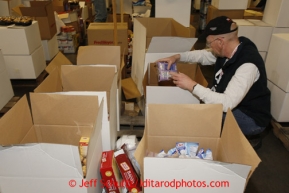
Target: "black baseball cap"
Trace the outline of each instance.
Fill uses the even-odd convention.
[[[225,16],[219,16],[209,21],[209,22],[206,26],[204,31],[197,39],[204,40],[210,35],[215,35],[226,34],[237,30],[238,28],[237,26],[235,29],[231,30],[231,27],[232,23],[236,23],[232,21],[233,20]]]

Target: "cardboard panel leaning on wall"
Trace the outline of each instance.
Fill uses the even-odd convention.
[[[250,177],[258,166],[261,160],[260,159],[241,131],[231,111],[229,110],[226,117],[223,128],[221,128],[222,116],[222,105],[216,104],[149,104],[146,110],[146,129],[144,135],[135,152],[135,157],[140,165],[142,173],[142,180],[149,180],[151,179],[163,181],[191,181],[191,179],[199,180],[203,180],[208,183],[213,180],[225,180],[230,184],[226,188],[218,189],[204,187],[201,192],[229,192],[243,192]],[[211,149],[213,154],[213,161],[209,161],[198,159],[183,159],[167,158],[145,157],[146,152],[159,152],[163,149],[166,152],[175,146],[177,142],[195,142],[199,143],[199,148]],[[143,191],[158,192],[162,191],[167,192],[175,192],[175,188],[162,187],[157,189],[150,186],[146,186]],[[186,188],[182,188],[177,191],[184,192],[190,192],[191,190]],[[228,174],[231,176],[228,180]],[[185,169],[181,169],[186,165]]]
[[[13,145],[5,147],[0,146],[0,156],[1,160],[0,171],[0,178],[1,190],[5,190],[8,192],[20,192],[24,189],[31,193],[42,193],[56,192],[60,190],[65,193],[78,192],[85,193],[89,192],[86,187],[79,188],[83,180],[87,180],[100,179],[99,171],[102,148],[102,140],[100,136],[103,104],[98,106],[98,96],[67,96],[59,94],[30,93],[31,112],[26,96],[22,97],[0,120],[0,143],[4,145]],[[80,160],[78,146],[81,136],[90,137],[87,158],[87,172],[86,179],[83,178],[82,168]],[[100,182],[97,182],[96,186],[90,187],[94,192],[101,193],[102,191]],[[69,180],[74,180],[76,185],[74,189],[68,186]],[[27,184],[35,184],[28,187]]]

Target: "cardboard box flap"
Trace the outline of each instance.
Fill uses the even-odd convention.
[[[153,37],[150,43],[148,48],[147,53],[165,53],[180,52],[184,52],[192,49],[193,45],[195,44],[198,39],[197,38],[193,38],[175,37]]]
[[[147,112],[146,116],[148,120],[147,124],[148,132],[148,136],[167,136],[182,137],[190,136],[199,137],[216,138],[220,137],[222,117],[222,105],[218,104],[205,104],[207,105],[199,104],[148,104]],[[206,115],[205,117],[198,116],[199,114]],[[178,126],[182,124],[182,127]]]
[[[21,12],[23,16],[40,17],[45,17],[50,13],[47,13],[47,7],[45,6],[49,6],[50,3],[52,7],[52,5],[51,2],[47,1],[30,1],[30,7],[19,7]]]
[[[60,68],[58,67],[57,66],[54,70],[49,73],[48,77],[45,78],[38,87],[37,86],[34,90],[35,93],[48,92],[59,92],[63,90],[61,81],[60,72]]]
[[[82,178],[82,172],[79,154],[78,146],[51,144],[39,143],[41,144],[29,144],[21,146],[12,146],[9,148],[0,151],[1,162],[0,167],[0,176],[11,177],[16,177],[45,178]]]
[[[47,73],[49,73],[50,74],[55,68],[60,66],[63,65],[72,65],[72,62],[63,54],[61,53],[63,52],[58,52],[58,53],[52,60],[45,69]]]
[[[2,145],[19,144],[27,134],[31,129],[33,125],[32,119],[29,106],[26,95],[24,95],[2,118],[1,116],[0,123],[0,145]],[[36,142],[36,135],[34,135],[34,142]]]
[[[101,64],[105,64],[116,65],[118,71],[120,70],[121,56],[121,50],[119,46],[80,46],[78,50],[77,59],[77,65],[82,65]]]
[[[22,14],[20,8],[21,7],[26,7],[22,4],[20,4],[20,5],[12,8],[12,9],[17,15],[22,16]]]
[[[248,141],[243,134],[236,121],[230,109],[229,109],[227,113],[222,132],[221,138],[223,151],[224,152],[223,156],[221,153],[219,160],[221,160],[225,162],[230,162],[248,165],[252,166],[249,178],[251,175],[258,166],[261,160],[260,159]]]
[[[112,83],[114,79],[116,72],[116,67],[111,65],[90,65],[76,66],[73,65],[69,66],[62,66],[61,71],[62,83],[63,87],[63,91],[110,91]]]
[[[93,180],[97,179],[101,179],[99,170],[100,168],[101,153],[103,149],[102,144],[102,139],[101,135],[102,125],[103,116],[105,116],[102,109],[103,109],[105,105],[103,99],[100,104],[98,113],[96,121],[94,124],[95,126],[93,133],[91,135],[88,148],[87,167],[87,174],[86,179],[88,180],[93,179]],[[99,189],[102,187],[100,183],[100,180],[96,180],[99,181],[96,183],[98,183],[96,187]]]
[[[163,158],[145,157],[144,160],[144,165],[145,169],[144,174],[144,179],[153,179],[157,181],[181,181],[185,179],[192,179],[201,180],[205,179],[206,182],[218,181],[222,181],[226,180],[228,183],[226,188],[223,187],[221,192],[231,193],[232,192],[239,192],[244,189],[246,181],[246,173],[248,174],[250,167],[245,165],[235,164],[226,164],[212,161],[196,159],[190,159],[168,158],[170,159]],[[175,188],[161,187],[154,191],[155,187],[148,186],[144,191],[155,192],[175,192]],[[214,192],[220,192],[220,190],[212,188],[203,188],[201,192],[209,193]],[[182,192],[189,192],[192,190],[178,189]]]
[[[95,122],[95,115],[97,115],[98,109],[98,96],[74,96],[62,95],[51,93],[30,93],[32,113],[33,119],[35,125],[57,125],[86,126],[90,126],[92,127]]]

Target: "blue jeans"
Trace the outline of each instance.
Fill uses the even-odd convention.
[[[106,4],[106,0],[93,0],[93,4],[95,9],[96,14],[95,17],[94,22],[106,22],[107,18],[107,11]]]
[[[238,109],[234,109],[232,112],[238,124],[244,135],[255,135],[259,134],[265,130],[265,127],[262,127],[258,126],[252,118],[248,116],[240,110]],[[225,119],[226,113],[223,113],[223,120]]]

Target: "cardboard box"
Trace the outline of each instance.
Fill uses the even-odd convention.
[[[41,41],[43,49],[44,49],[44,53],[46,61],[48,61],[52,60],[52,59],[59,51],[58,47],[57,36],[55,35],[52,39],[48,40],[43,40]]]
[[[0,0],[0,16],[15,16],[13,10],[12,12],[12,8],[13,8],[20,5],[21,4],[21,0]]]
[[[253,42],[254,42],[257,47],[258,51],[263,51],[267,52],[268,50],[271,37],[273,29],[273,27],[267,23],[264,22],[260,20],[255,20],[249,19],[251,20],[239,19],[235,19],[232,21],[236,22],[239,28],[238,29],[238,36],[244,36],[248,38]]]
[[[4,71],[0,71],[0,110],[7,104],[14,95],[14,93],[12,85],[10,79],[6,70],[2,70]]]
[[[42,73],[46,66],[46,63],[44,55],[44,51],[42,45],[41,45],[30,55],[3,55],[6,64],[6,68],[9,74],[10,79],[35,79]]]
[[[248,1],[249,0],[241,0],[237,1],[227,0],[213,0],[211,1],[211,5],[212,5],[220,10],[233,10],[231,9],[239,10],[243,10],[247,9]]]
[[[190,27],[191,4],[193,2],[190,0],[182,0],[182,3],[181,3],[177,0],[163,0],[161,1],[156,1],[155,4],[155,17],[158,18],[172,18],[176,21],[182,25],[186,27]]]
[[[145,96],[146,100],[146,105],[151,104],[197,104],[201,102],[198,97],[194,96],[191,92],[187,91],[175,86],[172,82],[166,81],[168,83],[162,82],[158,82],[158,71],[155,63],[151,63],[147,74],[149,78],[143,78],[148,80],[147,84],[144,84],[144,88],[146,88]],[[177,62],[177,71],[182,72],[203,86],[207,87],[208,83],[202,73],[200,68],[197,63],[192,64]]]
[[[61,67],[63,65],[72,65],[72,62],[64,55],[60,52],[57,53],[57,54],[50,62],[46,67],[45,70],[48,74],[52,72],[56,69]]]
[[[195,38],[195,29],[192,25],[189,28],[185,27],[179,23],[172,19],[166,18],[135,18],[134,23],[133,55],[132,62],[133,63],[131,72],[131,76],[134,82],[135,82],[140,93],[143,94],[143,86],[142,84],[144,75],[147,69],[148,62],[155,62],[153,61],[148,61],[146,57],[146,53],[155,54],[153,53],[159,54],[160,53],[170,55],[181,52],[191,50],[196,40]],[[149,45],[153,43],[153,47]],[[159,58],[163,57],[159,55]]]
[[[99,168],[102,149],[102,140],[100,136],[101,128],[101,122],[103,101],[99,107],[98,96],[70,96],[58,94],[36,93],[30,93],[30,97],[31,111],[26,95],[19,100],[0,120],[0,144],[0,156],[1,160],[0,171],[0,178],[1,190],[8,192],[20,192],[24,190],[31,193],[37,193],[41,192],[46,193],[60,191],[65,193],[78,192],[86,193],[91,191],[101,193],[102,191],[100,181],[95,179],[100,179]],[[78,145],[79,140],[82,136],[86,136],[90,137],[87,159],[87,173],[85,180],[83,176],[79,154]],[[32,186],[27,186],[27,184],[35,184]]]
[[[76,11],[71,11],[73,12],[67,12],[58,14],[58,16],[64,23],[68,23],[77,22],[78,20],[78,15]]]
[[[62,65],[62,66],[49,73],[49,76],[33,91],[37,93],[52,92],[82,91],[105,92],[105,96],[101,96],[105,98],[105,109],[107,109],[106,114],[103,115],[102,128],[103,150],[111,150],[115,148],[115,144],[117,137],[117,71],[115,66],[109,65]],[[90,84],[93,82],[95,84]]]
[[[289,59],[288,51],[289,47],[289,33],[285,34],[272,34],[272,36],[269,47],[265,65],[267,74],[267,78],[284,91],[289,93],[289,76],[288,78],[289,67],[288,63]]]
[[[0,49],[0,109],[2,109],[9,101],[14,95],[14,93],[12,85],[10,79],[8,75],[8,71],[7,73],[6,68],[5,62],[1,51]]]
[[[39,25],[40,33],[42,41],[43,40],[48,40],[52,38],[53,38],[57,31],[56,27],[56,23],[53,9],[52,2],[50,1],[30,1],[30,6],[32,7],[20,7],[20,8],[22,15],[34,17],[34,19],[38,21]]]
[[[112,150],[110,151],[106,151],[102,152],[101,163],[100,168],[100,172],[102,180],[103,185],[107,193],[108,192],[120,193],[120,176],[119,171],[116,164],[114,156],[114,151]]]
[[[52,0],[53,10],[58,13],[64,12],[66,10],[65,5],[68,4],[68,0]]]
[[[267,0],[263,15],[263,21],[275,27],[289,27],[289,17],[287,17],[288,13],[289,1],[285,0]]]
[[[208,8],[207,14],[207,18],[206,22],[208,23],[211,20],[217,17],[222,16],[226,16],[232,19],[243,19],[244,15],[244,10],[237,10],[233,9],[225,10],[221,10],[211,5],[209,5]]]
[[[101,46],[116,45],[114,42],[114,23],[90,23],[87,29],[88,46],[89,45],[96,45]],[[128,32],[127,23],[117,23],[117,41],[118,41],[117,45],[121,47],[121,53],[124,53],[126,56],[128,52]]]
[[[218,104],[148,104],[146,111],[146,128],[143,137],[136,150],[134,155],[141,167],[143,183],[145,183],[144,192],[176,192],[176,183],[179,183],[178,192],[191,192],[193,188],[197,188],[202,192],[216,192],[221,193],[228,192],[244,192],[246,184],[260,162],[260,159],[240,129],[231,111],[229,109],[222,129],[222,105]],[[159,153],[162,149],[166,152],[175,146],[177,142],[199,142],[199,148],[211,148],[214,161],[195,159],[166,158],[146,157],[146,152],[152,152]],[[213,181],[216,181],[229,183],[229,187],[217,188],[211,188],[207,186]],[[157,188],[147,184],[153,180],[156,182],[164,181],[170,183],[175,183],[175,185],[163,186]],[[202,188],[201,182],[205,184],[205,188]],[[193,179],[196,183],[194,184],[185,182],[192,182]]]
[[[268,87],[271,92],[271,113],[273,118],[278,122],[289,122],[289,92],[285,92],[285,91],[281,89],[269,80],[268,81]]]
[[[289,27],[285,28],[273,27],[273,33],[272,31],[273,34],[278,33],[289,33]]]
[[[38,23],[37,21],[33,21],[31,25],[26,27],[6,26],[0,26],[0,47],[2,51],[3,55],[29,55],[33,53],[41,44],[41,41]]]

